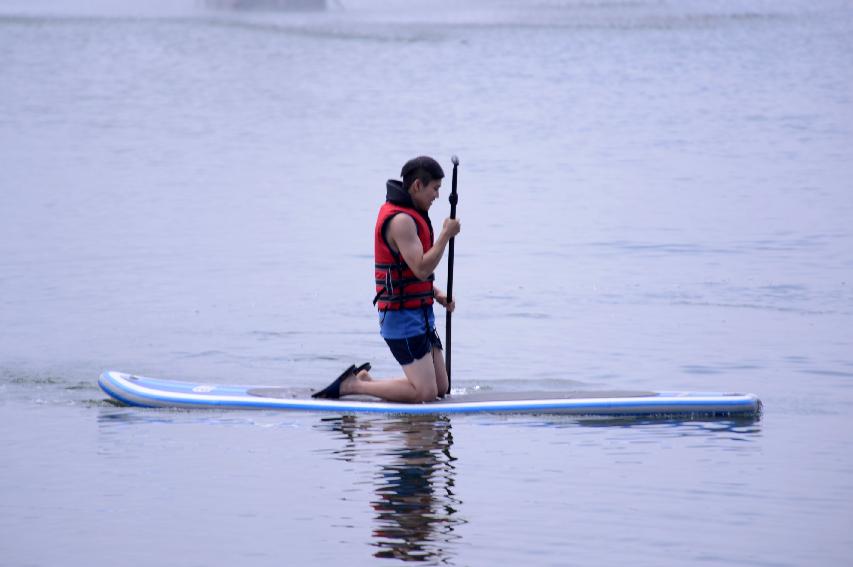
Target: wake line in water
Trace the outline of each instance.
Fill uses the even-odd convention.
[[[677,305],[703,307],[728,308],[737,309],[749,309],[772,312],[793,313],[807,315],[840,315],[849,316],[853,313],[849,312],[805,309],[803,308],[785,307],[781,307],[757,304],[743,303],[702,302],[682,301],[670,302],[670,305]]]
[[[364,29],[346,29],[341,27],[347,23],[341,21],[337,26],[326,23],[310,25],[305,23],[295,24],[283,22],[257,21],[252,21],[222,18],[205,18],[198,21],[210,26],[249,32],[290,35],[308,38],[381,43],[401,43],[410,44],[427,42],[436,43],[449,38],[438,33],[427,33],[422,30],[408,33],[402,28],[384,26],[380,29],[369,29],[365,26],[360,26]]]
[[[0,15],[0,25],[21,24],[48,24],[109,22],[153,22],[189,24],[203,23],[245,30],[286,33],[329,38],[386,41],[434,41],[451,30],[465,29],[484,30],[521,29],[647,31],[670,31],[708,29],[734,25],[775,22],[793,19],[796,15],[779,12],[687,12],[674,9],[628,10],[618,7],[603,9],[532,7],[523,10],[501,7],[474,10],[442,8],[428,11],[382,10],[367,11],[349,10],[308,14],[296,12],[236,12],[198,8],[182,9],[161,9],[140,4],[141,8],[118,10],[16,10],[5,7],[6,13]]]
[[[285,35],[308,38],[381,43],[401,43],[410,44],[427,42],[434,43],[447,40],[447,36],[437,33],[428,33],[423,30],[409,30],[396,26],[383,26],[379,29],[371,29],[367,26],[361,26],[362,29],[344,29],[345,21],[333,26],[326,22],[320,25],[301,22],[297,23],[247,20],[207,16],[202,17],[182,16],[150,16],[66,15],[0,15],[0,28],[15,26],[72,26],[101,25],[106,23],[123,25],[150,24],[228,29],[243,32]]]

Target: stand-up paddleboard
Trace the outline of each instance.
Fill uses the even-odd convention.
[[[389,403],[366,397],[347,397],[340,399],[314,399],[286,388],[207,384],[155,379],[107,370],[99,379],[99,385],[109,396],[126,405],[146,407],[186,408],[269,409],[313,411],[327,411],[343,413],[362,412],[405,414],[510,413],[628,416],[670,415],[677,416],[697,415],[718,416],[757,416],[761,410],[761,401],[753,394],[622,391],[608,391],[479,393],[454,395],[442,400],[420,404]]]

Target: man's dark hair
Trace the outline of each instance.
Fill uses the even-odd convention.
[[[444,173],[439,163],[433,158],[426,156],[420,156],[407,161],[400,172],[403,179],[403,190],[408,191],[414,181],[418,178],[425,185],[434,180],[439,180],[444,178]]]

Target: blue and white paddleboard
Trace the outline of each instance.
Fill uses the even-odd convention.
[[[341,413],[362,412],[405,414],[509,413],[626,416],[670,415],[675,416],[758,416],[761,410],[761,401],[754,394],[620,391],[598,392],[589,391],[481,393],[453,395],[443,400],[420,404],[391,403],[365,397],[348,397],[340,399],[312,399],[309,394],[285,388],[208,384],[155,379],[108,370],[100,376],[99,385],[109,396],[126,405],[146,407],[185,408],[268,409],[337,412]]]

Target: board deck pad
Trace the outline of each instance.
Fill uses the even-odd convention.
[[[339,399],[311,399],[309,391],[275,387],[211,384],[150,378],[107,370],[100,376],[99,385],[113,400],[132,406],[169,408],[266,409],[351,413],[362,412],[405,414],[502,413],[632,416],[642,415],[706,416],[760,415],[761,401],[754,394],[629,391],[498,392],[484,391],[452,395],[442,400],[420,404],[392,403],[365,396],[349,396]]]
[[[543,391],[531,391],[483,392],[477,392],[454,395],[431,403],[435,405],[459,403],[476,402],[546,400],[575,399],[616,398],[631,398],[657,396],[656,392],[636,391],[569,391],[565,392]],[[281,399],[299,397],[292,389],[277,387],[268,387],[266,388],[252,388],[247,390],[248,394],[261,397],[277,398]],[[375,402],[380,400],[372,396],[360,395],[346,396],[346,400],[366,402]]]

